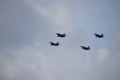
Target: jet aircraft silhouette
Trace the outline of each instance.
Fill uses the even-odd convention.
[[[94,35],[98,38],[103,38],[105,36],[103,34],[99,34],[95,33]]]
[[[59,46],[60,43],[59,42],[55,43],[53,42],[49,42],[51,46]]]
[[[90,47],[88,46],[89,47],[81,46],[82,49],[86,50],[90,50]]]
[[[56,33],[57,37],[61,37],[62,38],[66,37],[66,34],[65,33],[61,34],[62,33]]]

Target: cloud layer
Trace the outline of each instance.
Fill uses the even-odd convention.
[[[10,1],[6,0],[0,2],[0,80],[119,80],[120,70],[119,72],[120,65],[119,60],[120,62],[120,57],[119,42],[120,44],[119,33],[120,27],[119,18],[119,1],[115,0],[116,1],[104,0],[106,1],[100,0],[93,1],[79,0],[50,0],[52,1],[46,0],[23,0],[19,1],[13,0]],[[67,33],[67,37],[65,39],[57,38],[55,34],[56,32]],[[98,39],[93,36],[94,32],[102,33],[106,34],[105,35],[104,39]],[[60,41],[60,47],[52,47],[49,45],[49,41]],[[83,51],[80,47],[80,45],[90,45],[91,49],[90,51]]]

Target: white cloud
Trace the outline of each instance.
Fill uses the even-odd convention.
[[[44,16],[45,18],[49,18],[50,16],[49,12],[46,10],[48,9],[46,9],[41,6],[37,4],[35,4],[30,0],[25,0],[27,4],[33,8],[33,10],[34,10],[40,15]]]
[[[8,77],[9,80],[11,78],[12,80],[17,79],[22,75],[23,78],[21,79],[30,79],[25,75],[34,75],[33,78],[37,77],[38,78],[37,80],[55,80],[60,78],[61,79],[67,79],[67,80],[71,78],[71,79],[75,79],[73,78],[77,77],[77,79],[81,79],[78,74],[81,74],[81,71],[83,71],[87,69],[90,65],[90,60],[89,58],[84,56],[84,58],[79,56],[76,55],[78,54],[73,54],[69,52],[68,53],[64,51],[60,53],[61,52],[57,53],[55,50],[55,54],[52,54],[53,50],[52,53],[50,50],[49,52],[47,51],[48,54],[46,54],[47,47],[45,50],[38,49],[36,43],[34,44],[36,45],[25,45],[22,47],[17,48],[9,51],[7,52],[11,53],[12,58],[7,55],[6,56],[8,57],[4,58],[1,58],[2,64],[4,61],[6,65],[3,65],[3,70],[2,72],[6,72],[4,75],[4,77]],[[12,68],[10,71],[8,65],[13,67]],[[9,62],[6,62],[6,59],[10,59]],[[7,74],[8,70],[9,71],[9,75],[8,76],[8,72]],[[13,77],[10,76],[15,75]],[[7,72],[6,71],[4,70],[7,70]],[[15,68],[15,72],[14,70]],[[5,67],[7,68],[4,68]]]
[[[71,52],[66,52],[65,50],[62,52],[55,51],[55,54],[52,54],[51,50],[49,51],[46,46],[45,50],[41,49],[43,50],[37,48],[39,44],[40,43],[36,43],[33,45],[25,45],[22,47],[8,51],[12,57],[12,58],[9,56],[8,55],[4,56],[0,56],[0,67],[3,66],[0,69],[0,75],[4,75],[1,77],[4,77],[13,80],[19,80],[19,79],[21,76],[23,80],[25,79],[27,80],[31,79],[28,77],[32,76],[32,80],[36,79],[37,80],[62,80],[75,80],[73,79],[80,80],[78,79],[88,80],[89,78],[94,80],[98,79],[97,77],[103,77],[103,75],[105,75],[109,76],[109,71],[111,75],[113,72],[117,72],[116,74],[120,72],[116,70],[116,71],[114,70],[115,66],[119,66],[119,62],[120,56],[116,56],[111,59],[107,59],[105,63],[101,65],[105,65],[102,67],[100,66],[98,60],[97,64],[94,62],[96,62],[90,54],[82,54],[80,53],[79,55]],[[102,48],[97,52],[99,52],[98,56],[100,61],[104,61],[108,54],[108,50],[106,48]],[[109,66],[106,70],[106,67],[104,66],[108,66],[109,64]],[[105,68],[106,72],[104,74],[104,70]],[[118,67],[115,68],[119,69]],[[47,51],[47,55],[46,53]],[[105,80],[104,78],[103,80]],[[110,60],[112,61],[109,61]],[[99,65],[97,66],[96,65]],[[101,80],[101,78],[100,79]]]
[[[1,54],[0,55],[0,76],[8,78],[14,78],[16,76],[17,70],[15,63],[11,60],[9,60],[11,59]]]
[[[100,61],[104,61],[108,54],[108,50],[105,48],[101,48],[98,52],[98,57]]]
[[[42,71],[40,71],[42,67],[41,66],[41,57],[43,56],[41,56],[43,52],[37,49],[34,48],[37,48],[29,45],[23,47],[19,48],[21,47],[15,49],[9,50],[8,49],[7,54],[6,56],[6,51],[2,51],[2,53],[0,52],[1,53],[0,56],[0,77],[2,77],[4,79],[10,79],[8,80],[18,79],[21,74],[22,76],[22,78],[25,79],[27,78],[27,80],[30,79],[24,75],[30,75],[28,76],[32,75],[35,80],[36,76],[38,78],[40,76],[36,75],[38,74]],[[8,52],[11,55],[9,56],[8,57]],[[34,74],[35,76],[33,76]]]
[[[54,6],[54,10],[55,10],[53,15],[53,19],[52,17],[54,23],[55,23],[57,28],[59,29],[57,30],[65,31],[69,31],[67,32],[72,31],[73,27],[73,24],[72,17],[68,8],[66,7],[68,6],[62,5],[58,6]]]
[[[47,19],[55,25],[53,28],[52,26],[53,30],[60,32],[71,32],[73,29],[73,22],[72,17],[68,8],[66,5],[61,5],[63,4],[59,5],[61,4],[56,5],[58,4],[51,4],[47,7],[44,7],[38,3],[35,3],[29,0],[26,0],[26,3],[32,7],[36,13],[40,15],[41,16],[45,17]]]
[[[42,7],[38,5],[34,5],[34,7],[35,11],[39,13],[40,15],[44,15],[43,16],[48,18],[49,16],[48,12],[43,8]]]

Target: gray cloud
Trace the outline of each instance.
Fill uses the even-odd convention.
[[[13,1],[15,0],[8,2],[7,1],[3,1],[3,4],[5,4],[5,5],[1,5],[1,9],[0,9],[2,13],[1,13],[0,17],[1,15],[0,23],[1,27],[0,28],[1,31],[0,32],[1,42],[0,40],[1,48],[4,47],[6,48],[8,46],[16,46],[24,44],[29,44],[33,43],[36,38],[39,37],[38,39],[42,40],[40,41],[45,41],[43,40],[48,39],[44,36],[48,35],[50,29],[49,25],[52,25],[50,21],[45,20],[43,16],[42,18],[42,15],[38,17],[38,15],[34,12],[33,11],[31,8],[26,5],[24,1]],[[45,24],[46,23],[48,24]]]
[[[120,65],[119,63],[120,59],[119,42],[120,44],[119,37],[119,32],[120,28],[119,17],[119,1],[115,0],[114,1],[110,0],[94,0],[90,1],[84,0],[50,0],[52,1],[46,0],[23,0],[19,1],[13,0],[10,1],[6,0],[1,0],[0,3],[0,80],[118,80],[120,79],[119,75],[120,73],[119,69]],[[56,38],[55,32],[66,32],[68,36],[64,39]],[[104,33],[106,38],[97,40],[99,39],[94,38],[93,33],[95,32]],[[60,41],[60,47],[51,47],[48,42],[50,41]],[[91,50],[87,52],[82,50],[79,45],[91,45]]]

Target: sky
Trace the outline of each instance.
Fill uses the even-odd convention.
[[[120,22],[120,0],[0,0],[0,80],[120,80]],[[98,34],[104,33],[105,37],[101,39],[95,38],[94,33],[100,33]],[[56,37],[55,33],[66,33],[67,36],[64,38],[60,38]],[[60,46],[54,47],[49,44],[50,41],[55,42],[60,41]],[[81,49],[80,45],[90,46],[91,50],[85,51]]]

